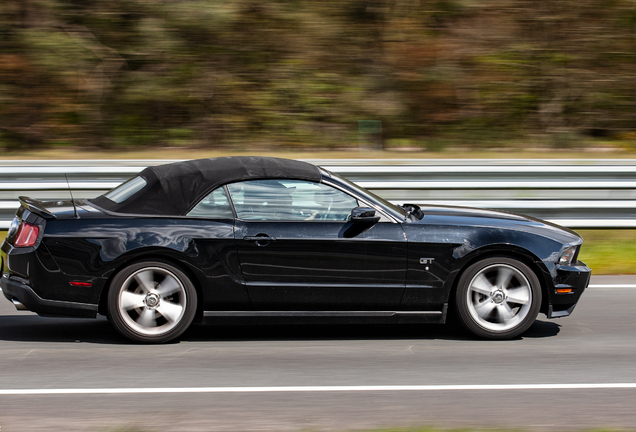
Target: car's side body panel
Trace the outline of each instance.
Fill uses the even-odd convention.
[[[578,244],[582,240],[573,232],[552,226],[536,220],[510,214],[472,209],[446,208],[423,208],[424,216],[421,221],[403,225],[409,242],[409,257],[407,287],[402,307],[406,309],[433,308],[448,300],[457,274],[471,262],[486,255],[516,256],[533,265],[548,294],[543,311],[548,314],[548,306],[553,303],[573,305],[577,302],[590,277],[581,262],[580,268],[567,270],[557,264],[559,253],[565,244]],[[564,297],[557,294],[555,288],[560,279],[573,278],[572,271],[582,273],[585,281],[577,280],[572,286],[580,287],[574,293]]]
[[[554,285],[586,286],[589,276],[581,266],[559,267],[556,262],[561,245],[579,239],[575,235],[554,228],[549,237],[540,223],[512,217],[507,220],[473,212],[427,209],[422,221],[402,224],[386,222],[368,225],[345,222],[284,222],[240,221],[228,220],[211,220],[187,218],[152,218],[111,216],[97,212],[81,212],[83,219],[49,219],[40,246],[31,250],[17,250],[6,244],[5,258],[15,274],[23,277],[42,299],[87,304],[97,304],[112,274],[134,260],[156,257],[164,257],[180,263],[192,274],[203,296],[203,310],[401,310],[412,311],[441,310],[448,300],[456,275],[471,261],[485,253],[517,252],[532,260],[541,271],[540,277],[548,288],[548,304],[555,304],[555,310],[565,310],[577,302],[582,290],[565,297],[555,294]],[[278,240],[264,246],[242,238],[267,233]],[[91,282],[91,287],[70,286],[69,281]],[[27,210],[22,210],[22,216],[33,218]]]
[[[398,308],[405,286],[407,252],[405,235],[399,224],[389,222],[376,224],[330,221],[299,221],[273,222],[236,220],[236,239],[242,273],[255,309],[270,310],[391,310]],[[260,236],[266,236],[275,240],[259,241]]]
[[[205,300],[204,308],[223,309],[250,308],[249,300],[241,275],[235,247],[233,220],[216,220],[160,218],[134,218],[129,217],[79,220],[55,220],[49,222],[43,241],[46,250],[50,252],[50,260],[56,264],[65,283],[51,284],[37,284],[39,294],[46,298],[81,300],[97,304],[101,295],[101,289],[116,271],[133,261],[150,257],[163,258],[175,261],[195,276],[195,283],[201,290]],[[93,282],[92,288],[69,287],[68,279]]]

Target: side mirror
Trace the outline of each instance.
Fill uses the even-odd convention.
[[[374,223],[379,221],[380,217],[375,215],[375,210],[371,208],[365,207],[357,207],[351,210],[351,214],[351,218],[350,218],[352,222],[370,222]]]

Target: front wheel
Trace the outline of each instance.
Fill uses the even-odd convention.
[[[470,331],[479,336],[490,339],[509,339],[520,335],[530,327],[537,317],[541,303],[541,290],[539,281],[536,275],[528,266],[517,260],[504,257],[493,257],[475,263],[468,267],[459,279],[456,298],[456,305],[461,321]]]
[[[190,325],[196,312],[197,300],[196,290],[187,276],[175,266],[161,261],[146,261],[134,264],[126,268],[116,275],[112,282],[108,297],[108,313],[110,321],[121,334],[134,341],[148,343],[165,343],[180,336]]]

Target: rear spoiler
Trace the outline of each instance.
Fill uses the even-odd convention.
[[[28,197],[23,196],[19,196],[19,198],[21,205],[31,212],[36,214],[46,219],[54,219],[57,217],[44,207],[42,202]]]

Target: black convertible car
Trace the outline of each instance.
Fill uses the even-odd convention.
[[[445,323],[449,306],[456,309],[458,318],[476,336],[494,339],[512,338],[525,332],[541,312],[552,318],[570,315],[590,279],[590,269],[577,259],[582,239],[570,230],[532,218],[494,211],[439,206],[395,205],[326,170],[304,162],[267,157],[226,157],[182,162],[146,168],[135,177],[96,199],[44,202],[24,197],[1,248],[2,288],[5,297],[19,309],[28,309],[44,316],[107,317],[121,334],[137,342],[165,342],[180,336],[194,320],[218,316],[284,316],[383,319],[393,322]]]

